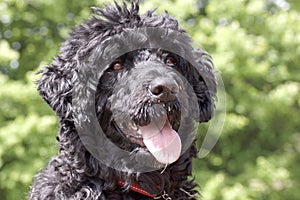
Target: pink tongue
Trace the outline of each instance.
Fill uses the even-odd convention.
[[[146,146],[151,153],[156,159],[158,161],[161,163],[168,164],[175,162],[179,158],[181,151],[181,141],[179,136],[176,131],[173,130],[169,122],[166,118],[167,117],[163,117],[158,119],[157,119],[149,124],[149,125],[142,127],[140,127],[141,132],[143,136],[143,141]]]

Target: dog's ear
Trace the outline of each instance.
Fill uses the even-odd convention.
[[[198,101],[199,109],[199,116],[195,119],[199,122],[207,122],[213,117],[215,108],[216,91],[217,85],[215,74],[214,67],[211,56],[206,52],[200,49],[193,51],[194,62],[195,61],[194,66],[191,66],[193,76],[192,85]]]
[[[73,69],[66,66],[69,65],[58,58],[55,58],[52,64],[43,70],[38,72],[42,74],[41,78],[37,82],[37,88],[41,96],[45,100],[61,119],[69,118],[71,116],[72,94],[72,87],[75,74],[73,70],[69,70],[66,68]]]

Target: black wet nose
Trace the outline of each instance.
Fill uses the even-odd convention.
[[[174,80],[170,80],[166,79],[167,80],[160,79],[162,80],[154,80],[150,85],[149,89],[152,96],[158,100],[164,102],[168,102],[176,100],[176,95],[179,91],[179,89],[178,85]]]

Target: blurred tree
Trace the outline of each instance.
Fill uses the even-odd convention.
[[[58,130],[57,120],[54,114],[38,95],[36,88],[33,83],[36,78],[33,71],[41,67],[45,67],[52,57],[58,52],[59,44],[67,37],[71,27],[81,22],[81,20],[89,17],[90,11],[90,7],[96,4],[102,5],[103,1],[99,2],[95,1],[62,1],[54,0],[48,1],[34,0],[30,1],[16,0],[2,0],[0,3],[0,73],[0,81],[1,85],[0,92],[0,200],[25,199],[27,193],[33,176],[37,171],[43,167],[50,156],[56,154],[55,143],[55,135]]]
[[[1,21],[0,26],[1,30],[0,39],[0,47],[1,51],[6,53],[0,57],[0,69],[2,73],[6,74],[13,79],[23,79],[27,71],[36,69],[40,64],[41,61],[45,61],[49,62],[52,57],[56,54],[60,43],[67,37],[70,30],[75,24],[79,24],[82,20],[88,18],[90,14],[90,7],[96,4],[101,4],[106,1],[101,1],[102,3],[93,0],[81,1],[77,2],[73,1],[60,1],[54,0],[48,1],[34,0],[30,1],[18,0],[1,0],[0,5]]]
[[[2,75],[0,75],[0,83],[2,86],[0,89],[0,170],[0,194],[1,200],[12,199],[24,199],[25,195],[28,190],[28,184],[31,182],[33,175],[37,172],[35,171],[45,165],[45,159],[48,159],[50,154],[55,154],[55,144],[54,135],[58,128],[57,127],[56,118],[50,110],[38,96],[32,81],[26,81],[25,84],[19,81],[13,81]]]
[[[300,3],[296,0],[225,0],[221,1],[215,0],[164,0],[143,1],[142,10],[158,7],[158,13],[167,10],[181,22],[195,41],[212,54],[217,69],[221,71],[227,94],[227,117],[221,138],[211,153],[203,160],[196,160],[195,175],[201,186],[203,199],[245,200],[250,199],[297,199],[300,195],[300,167],[300,123],[300,75]],[[37,94],[34,82],[37,78],[34,74],[36,70],[47,65],[58,51],[60,43],[67,37],[71,27],[89,17],[90,13],[89,7],[93,5],[101,6],[104,2],[100,0],[79,1],[4,0],[0,2],[0,165],[0,200],[25,199],[33,176],[55,152],[55,134],[58,129],[57,120],[53,113]],[[200,129],[201,139],[205,133]]]
[[[222,73],[226,88],[228,112],[223,133],[217,146],[209,156],[196,167],[199,171],[200,183],[204,183],[203,192],[204,199],[296,199],[299,194],[296,189],[299,185],[300,175],[298,167],[299,163],[299,142],[300,136],[299,131],[300,103],[299,99],[300,84],[299,69],[300,61],[300,16],[296,9],[286,1],[263,1],[259,0],[241,1],[224,0],[221,4],[217,1],[210,1],[206,9],[207,16],[199,17],[197,22],[190,30],[194,37],[206,49],[211,52],[217,67]],[[205,174],[205,170],[201,172],[205,167],[210,173]],[[219,176],[211,176],[217,172]]]

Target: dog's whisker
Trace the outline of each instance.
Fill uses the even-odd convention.
[[[162,174],[163,174],[167,168],[168,164],[169,163],[166,163],[164,169],[159,173]]]

